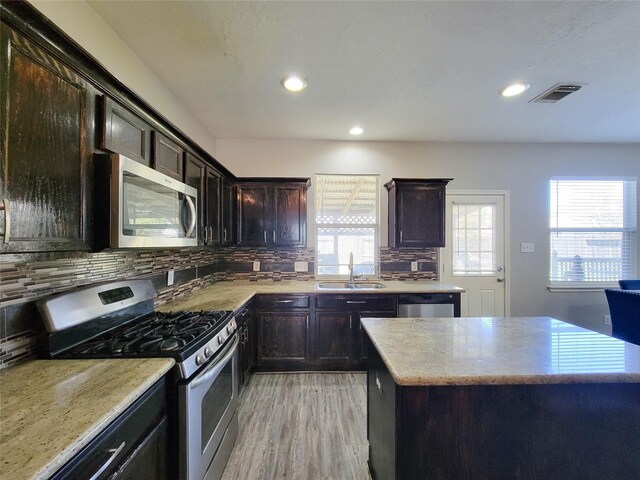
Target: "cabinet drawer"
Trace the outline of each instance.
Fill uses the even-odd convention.
[[[264,308],[273,309],[310,308],[310,295],[260,295],[258,298],[258,307],[262,309]]]
[[[105,465],[109,464],[103,471],[99,478],[107,478],[120,468],[123,463],[127,463],[149,432],[162,422],[166,415],[166,393],[165,380],[163,377],[119,417],[94,439],[69,462],[51,477],[53,480],[86,479],[91,477]],[[158,452],[165,456],[167,452]]]
[[[391,311],[395,312],[397,308],[397,296],[393,294],[387,295],[382,294],[378,295],[357,295],[347,294],[345,295],[318,295],[316,298],[316,307],[320,309],[336,309],[334,308],[353,310],[357,311],[362,310]]]

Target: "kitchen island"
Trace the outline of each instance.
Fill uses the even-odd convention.
[[[518,318],[392,319],[368,318],[361,320],[370,342],[367,381],[369,468],[374,479],[600,479],[640,478],[640,347],[557,320],[545,317]]]

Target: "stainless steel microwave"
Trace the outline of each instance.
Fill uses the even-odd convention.
[[[96,215],[94,221],[95,243],[100,248],[164,248],[198,246],[197,229],[197,190],[185,184],[124,156],[116,154],[96,155],[94,166],[96,174],[94,205]]]

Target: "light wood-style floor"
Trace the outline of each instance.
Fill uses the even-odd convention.
[[[223,475],[223,480],[266,480],[281,479],[304,480],[365,480],[369,478],[367,465],[366,412],[366,375],[361,373],[289,373],[285,374],[254,374],[244,392],[239,410],[239,436]]]

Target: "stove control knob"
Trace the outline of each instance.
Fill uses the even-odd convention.
[[[195,361],[197,366],[201,366],[204,362],[204,358],[199,354],[196,355],[196,359]]]
[[[231,334],[233,331],[232,327],[230,326],[232,325],[227,325],[226,330],[228,334]]]
[[[218,341],[218,345],[222,345],[224,341],[224,339],[222,335],[218,335],[217,339]]]
[[[204,352],[205,357],[207,358],[211,357],[211,356],[213,353],[210,347],[205,347]]]
[[[234,332],[237,328],[237,325],[235,320],[236,319],[232,320],[231,325]]]

